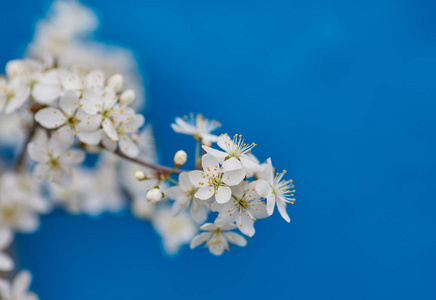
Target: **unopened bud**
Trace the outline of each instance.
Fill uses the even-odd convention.
[[[110,77],[109,78],[107,82],[107,86],[111,87],[115,92],[115,93],[119,93],[122,89],[123,85],[123,79],[122,75],[118,74],[115,74]]]
[[[149,203],[154,204],[156,204],[162,199],[163,195],[163,194],[160,189],[156,188],[152,188],[154,189],[150,189],[146,194],[146,199]]]
[[[124,104],[128,105],[132,103],[135,99],[135,93],[134,91],[129,89],[123,92],[120,97],[120,101]]]
[[[181,166],[185,164],[187,160],[187,153],[185,151],[181,150],[180,150],[178,151],[177,151],[174,157],[174,162],[176,166]]]
[[[142,181],[146,179],[147,177],[144,171],[140,170],[137,170],[135,173],[135,178],[140,181]]]

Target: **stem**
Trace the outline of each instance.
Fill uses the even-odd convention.
[[[175,180],[168,176],[166,179],[176,185],[180,184]]]
[[[130,161],[144,166],[155,170],[161,172],[174,173],[179,174],[184,171],[182,170],[176,169],[151,163],[135,158],[129,157],[124,154],[118,149],[113,153],[116,155]]]
[[[21,172],[23,168],[27,150],[27,146],[33,137],[35,133],[37,126],[36,122],[33,122],[32,126],[29,129],[29,131],[25,141],[17,159],[16,165],[15,168],[17,172]]]
[[[195,158],[195,166],[196,168],[199,164],[200,166],[200,151],[201,139],[197,139],[196,141]]]

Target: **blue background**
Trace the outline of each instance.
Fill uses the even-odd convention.
[[[19,235],[17,246],[21,267],[30,269],[35,277],[33,287],[43,300],[188,298],[221,299],[275,298],[304,299],[435,299],[435,226],[436,206],[434,192],[436,165],[435,119],[436,109],[436,5],[428,0],[388,1],[277,1],[199,1],[129,1],[87,0],[85,4],[95,9],[102,20],[97,39],[133,49],[147,78],[149,104],[147,118],[154,126],[163,162],[170,163],[174,152],[180,148],[194,149],[187,137],[175,135],[169,125],[175,117],[191,112],[200,112],[223,123],[223,132],[244,134],[246,140],[258,143],[254,153],[264,160],[270,155],[278,169],[286,168],[296,184],[297,203],[288,209],[293,221],[288,225],[278,214],[256,224],[257,233],[245,249],[235,247],[221,258],[214,257],[201,248],[191,251],[185,247],[175,259],[164,255],[158,238],[149,225],[139,222],[126,213],[117,216],[107,215],[99,219],[67,216],[61,213],[44,217],[41,229],[34,235]],[[0,63],[19,57],[32,37],[34,24],[46,11],[49,1],[2,1],[0,13],[1,39]]]

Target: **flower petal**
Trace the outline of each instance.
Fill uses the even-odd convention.
[[[277,207],[279,211],[280,214],[286,222],[290,223],[290,218],[286,210],[286,203],[284,201],[278,200],[277,203]]]
[[[193,186],[200,188],[209,186],[208,182],[208,178],[203,171],[195,170],[188,173],[189,175],[190,182],[191,182]]]
[[[247,242],[245,238],[239,234],[232,232],[224,232],[223,234],[227,239],[230,242],[239,246],[246,246]]]
[[[44,127],[50,129],[56,128],[60,126],[64,125],[67,120],[67,119],[63,113],[63,112],[58,109],[49,107],[39,110],[35,115],[35,120]]]
[[[267,197],[267,211],[269,215],[272,215],[275,207],[276,198],[274,194],[269,194]]]
[[[179,184],[182,191],[188,191],[192,189],[193,187],[193,186],[190,180],[189,173],[187,172],[182,172],[179,176]]]
[[[240,170],[236,170],[227,172],[224,172],[223,178],[223,182],[230,186],[238,185],[243,180],[246,175],[246,174],[245,170],[241,169]]]
[[[96,114],[103,109],[102,104],[103,106],[103,100],[101,96],[102,95],[97,94],[97,92],[89,90],[86,90],[83,94],[80,104],[80,107],[86,112],[92,115]]]
[[[32,277],[31,276],[30,272],[26,271],[21,271],[15,278],[12,284],[12,294],[17,296],[20,295],[20,296],[26,294],[27,290],[29,289]]]
[[[32,160],[36,162],[43,163],[47,162],[49,159],[48,152],[47,154],[47,149],[41,145],[34,143],[36,142],[32,142],[28,144],[27,148],[27,152],[29,156]]]
[[[85,158],[85,152],[80,150],[75,149],[71,149],[67,151],[66,152],[63,156],[61,156],[59,161],[63,166],[67,166],[69,167],[74,166],[83,162]]]
[[[107,118],[103,121],[102,125],[103,129],[110,139],[117,141],[118,140],[118,136],[116,131],[111,121]]]
[[[202,164],[203,170],[211,176],[213,175],[217,175],[220,169],[219,164],[216,158],[213,156],[209,154],[204,154],[202,157]]]
[[[202,187],[196,192],[194,196],[199,199],[203,200],[207,200],[211,198],[212,197],[214,193],[214,189],[212,187],[208,186],[209,187]]]
[[[58,85],[53,85],[41,84],[39,83],[34,85],[32,91],[32,95],[36,102],[43,104],[50,104],[56,100],[57,100],[60,94],[61,90],[60,86]]]
[[[208,232],[203,232],[194,237],[190,244],[190,248],[193,249],[200,245],[201,244],[205,242],[211,237],[212,233]]]
[[[231,158],[226,160],[223,164],[223,170],[226,171],[232,171],[242,169],[242,165],[240,161],[237,159],[233,157]]]
[[[105,135],[104,131],[101,128],[100,130],[94,131],[83,131],[81,130],[77,132],[77,135],[80,141],[85,143],[89,145],[98,145],[102,139]]]
[[[124,135],[120,138],[119,143],[119,147],[121,151],[122,152],[128,156],[131,157],[136,157],[139,153],[139,149],[135,142],[132,141],[132,139]]]
[[[231,197],[231,190],[229,187],[223,186],[219,186],[215,194],[215,198],[217,202],[218,203],[223,204],[221,203],[225,203],[229,201]]]
[[[75,110],[79,107],[79,99],[74,91],[68,90],[60,99],[59,105],[61,110],[70,116],[74,114]]]

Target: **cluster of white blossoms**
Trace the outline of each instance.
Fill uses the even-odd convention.
[[[215,129],[216,122],[205,119],[198,114],[195,120],[192,116],[188,119],[177,118],[173,128],[176,132],[190,135],[198,141],[206,140],[206,145],[202,146],[204,153],[201,158],[201,162],[194,171],[180,172],[178,184],[166,190],[165,195],[174,201],[172,212],[175,216],[185,209],[189,211],[194,221],[199,224],[205,223],[200,229],[206,231],[196,236],[191,243],[191,249],[203,243],[214,255],[221,255],[225,249],[229,250],[228,242],[241,246],[245,246],[246,238],[230,230],[236,229],[248,237],[252,237],[255,233],[254,222],[272,215],[276,204],[280,214],[286,221],[291,222],[286,210],[287,203],[294,204],[294,186],[291,180],[287,181],[282,179],[286,171],[274,174],[275,171],[270,158],[261,165],[251,151],[257,144],[246,144],[240,135],[235,135],[231,139],[226,133],[219,136],[212,135],[211,131]],[[218,214],[213,223],[206,223],[210,210]],[[210,141],[216,141],[220,149],[210,148]]]
[[[192,168],[187,168],[188,152],[174,148],[173,166],[158,165],[155,141],[151,125],[145,125],[145,118],[138,110],[143,104],[143,87],[138,82],[134,61],[113,48],[103,51],[97,44],[83,42],[81,38],[96,28],[96,18],[91,11],[75,1],[55,2],[50,16],[38,24],[34,40],[29,47],[27,58],[8,61],[4,75],[0,79],[0,154],[7,153],[0,163],[0,272],[13,272],[16,255],[11,249],[15,234],[31,233],[38,229],[41,215],[62,209],[74,215],[79,214],[98,215],[130,208],[133,216],[149,223],[162,238],[163,248],[167,254],[176,254],[183,245],[190,244],[192,249],[204,243],[212,254],[220,255],[232,245],[245,246],[247,242],[245,236],[252,237],[255,232],[254,223],[273,214],[276,206],[284,220],[291,222],[285,207],[295,201],[293,182],[282,179],[286,171],[276,174],[270,158],[262,163],[251,153],[255,143],[246,144],[240,135],[216,135],[212,132],[221,126],[219,122],[207,119],[199,114],[177,119],[171,126],[175,132],[191,136],[197,143]],[[22,271],[14,278],[0,279],[0,299],[29,300],[39,298],[28,290],[31,278],[29,271]]]

